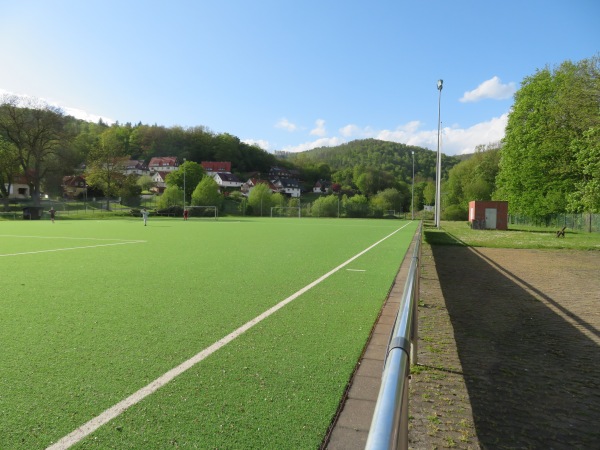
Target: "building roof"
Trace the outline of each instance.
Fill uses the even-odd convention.
[[[205,171],[210,172],[231,172],[231,162],[225,161],[216,162],[214,161],[202,161],[201,164]]]
[[[177,162],[177,158],[172,156],[167,156],[169,157],[152,157],[148,165],[150,167],[175,167],[178,165]]]
[[[237,182],[241,182],[238,178],[238,177],[233,174],[229,172],[219,172],[215,175],[218,175],[222,181]]]

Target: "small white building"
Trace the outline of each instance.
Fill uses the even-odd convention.
[[[8,191],[9,193],[9,199],[25,200],[30,198],[30,188],[26,181],[25,177],[21,176],[16,176],[13,180]],[[8,184],[5,184],[5,187],[8,188]]]
[[[151,190],[158,193],[163,193],[166,188],[166,179],[167,175],[171,172],[166,172],[160,171],[162,172],[155,172],[152,176],[152,180],[155,184],[155,185]]]

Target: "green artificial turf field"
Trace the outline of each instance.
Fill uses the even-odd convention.
[[[324,436],[418,223],[384,220],[250,218],[189,221],[151,218],[146,228],[141,220],[81,221],[0,221],[0,269],[3,277],[0,298],[0,449],[44,449],[286,299],[290,302],[215,351],[75,444],[73,448],[317,448]],[[292,295],[327,274],[321,282],[292,300]],[[339,266],[378,242],[382,241],[343,267]]]

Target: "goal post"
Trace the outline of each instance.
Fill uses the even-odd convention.
[[[214,218],[214,220],[218,220],[218,208],[215,206],[185,206],[188,211],[188,218]]]
[[[276,206],[271,208],[271,217],[296,217],[301,218],[301,206],[293,207],[288,207]]]

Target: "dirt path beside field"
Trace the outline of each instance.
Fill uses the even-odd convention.
[[[494,249],[423,245],[422,260],[419,365],[411,379],[409,447],[413,449],[600,449],[600,252]]]

